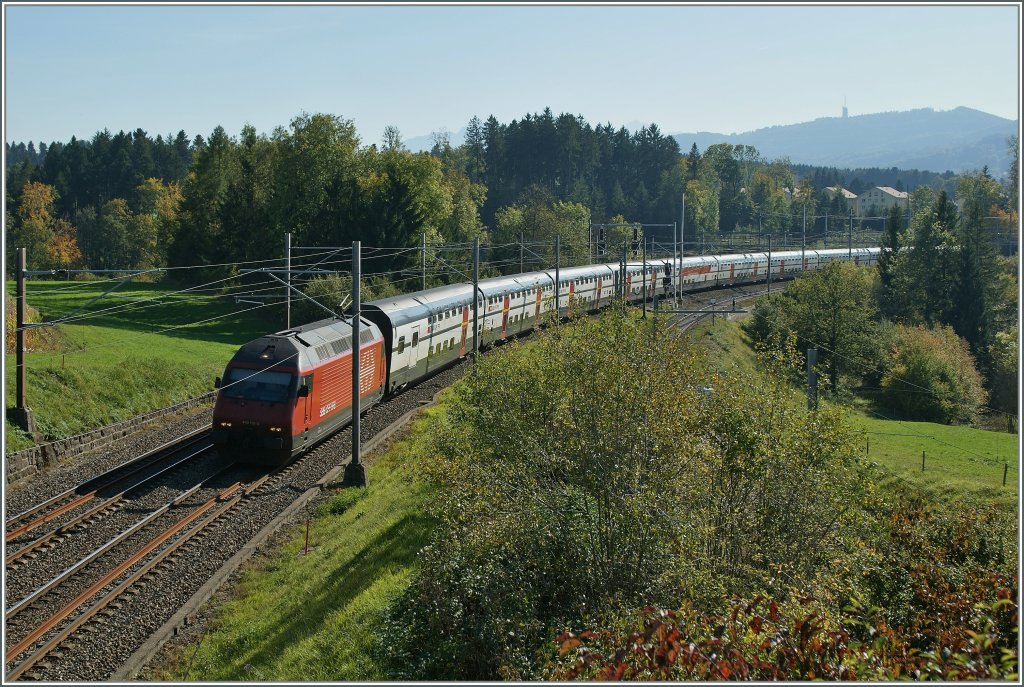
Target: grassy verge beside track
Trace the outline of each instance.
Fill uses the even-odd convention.
[[[385,608],[405,589],[416,566],[416,555],[427,542],[435,523],[426,513],[432,491],[415,473],[414,464],[427,458],[423,440],[432,418],[444,410],[440,405],[425,410],[426,416],[415,421],[380,457],[368,460],[368,489],[345,489],[320,504],[311,522],[309,551],[305,554],[305,526],[299,526],[284,533],[285,546],[247,566],[228,603],[216,609],[212,625],[199,643],[183,648],[152,675],[153,679],[219,681],[369,681],[386,679],[374,656],[373,639]]]
[[[279,317],[268,308],[243,313],[239,311],[253,306],[235,304],[233,298],[218,298],[212,295],[173,294],[174,288],[153,284],[129,284],[88,306],[81,317],[59,326],[59,335],[51,337],[47,350],[30,350],[26,355],[27,403],[35,415],[38,431],[48,440],[67,437],[212,391],[214,377],[222,372],[226,363],[241,343],[283,326]],[[105,282],[58,282],[32,281],[28,283],[28,302],[47,321],[73,313],[112,285]],[[33,440],[9,423],[5,425],[6,451],[15,451],[32,445]],[[15,354],[7,353],[5,375],[7,408],[15,404]],[[8,283],[8,293],[13,293],[13,285]]]

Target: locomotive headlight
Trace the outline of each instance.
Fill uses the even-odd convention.
[[[283,428],[279,427],[269,427],[270,431],[275,432],[281,432]]]
[[[219,423],[221,427],[223,427],[228,428],[232,426],[232,423],[227,421],[223,421]]]

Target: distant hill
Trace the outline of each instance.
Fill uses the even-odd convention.
[[[714,143],[746,144],[754,146],[767,159],[787,157],[794,163],[845,168],[874,167],[962,172],[987,166],[994,177],[1005,177],[1010,161],[1005,140],[1018,131],[1017,122],[965,107],[947,111],[937,111],[930,108],[855,116],[822,118],[806,123],[764,128],[749,132],[729,135],[705,132],[673,134],[683,152],[687,152],[695,141],[701,152]]]
[[[410,152],[418,152],[429,151],[432,149],[434,142],[433,134],[411,137],[402,142]],[[451,146],[456,147],[462,145],[465,141],[466,127],[462,127],[458,132],[448,132]]]

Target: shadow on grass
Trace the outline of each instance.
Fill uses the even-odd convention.
[[[285,328],[285,309],[282,303],[252,311],[253,303],[235,303],[233,297],[212,298],[185,294],[164,297],[174,287],[161,284],[133,284],[123,292],[115,291],[91,303],[92,299],[101,294],[102,290],[89,284],[83,285],[80,291],[55,291],[66,287],[58,283],[30,283],[27,293],[29,304],[38,309],[43,320],[50,321],[70,315],[76,323],[128,331],[149,333],[160,332],[167,336],[220,343],[242,343]],[[212,318],[217,319],[192,326],[187,325]],[[173,327],[183,328],[162,332]]]
[[[403,517],[373,539],[347,563],[333,571],[317,593],[308,597],[301,607],[292,609],[286,620],[275,626],[273,633],[260,637],[260,648],[247,654],[246,645],[252,642],[252,637],[238,637],[236,646],[224,646],[225,653],[241,663],[261,667],[272,665],[280,655],[281,648],[301,642],[310,636],[312,628],[318,628],[324,625],[329,617],[355,601],[380,578],[382,571],[395,567],[407,567],[413,564],[420,549],[428,539],[434,523],[427,516],[409,514]],[[236,673],[219,679],[252,679],[250,674]],[[334,676],[334,679],[357,679],[351,676]],[[271,679],[295,679],[287,676],[275,676]],[[185,679],[206,679],[190,676]],[[243,667],[239,666],[235,670],[242,671]]]

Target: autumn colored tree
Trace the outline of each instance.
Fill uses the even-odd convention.
[[[23,186],[17,210],[12,217],[13,221],[8,227],[8,246],[26,249],[30,267],[38,269],[61,269],[78,266],[81,256],[78,245],[75,227],[68,221],[54,215],[54,206],[57,196],[55,189],[51,186],[37,182],[28,182]],[[15,250],[8,250],[8,268],[13,270]]]
[[[148,178],[136,190],[137,197],[134,220],[134,234],[143,245],[141,259],[144,265],[156,267],[165,265],[170,244],[172,240],[179,206],[182,198],[180,186],[173,182],[166,184],[155,178]]]

